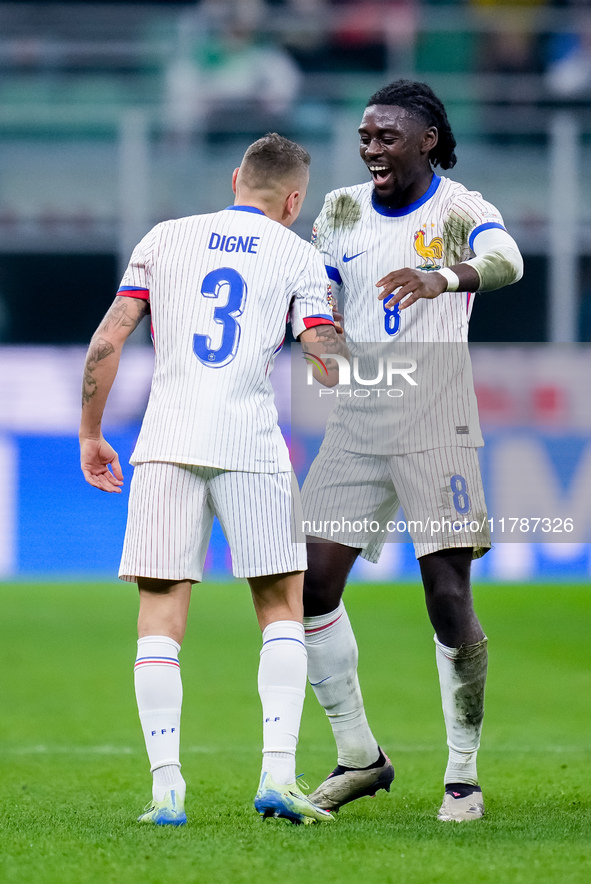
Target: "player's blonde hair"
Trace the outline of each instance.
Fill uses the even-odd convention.
[[[244,155],[240,168],[240,174],[246,186],[252,189],[270,190],[287,179],[297,179],[307,172],[311,161],[309,153],[298,144],[276,133],[269,133],[249,146]]]

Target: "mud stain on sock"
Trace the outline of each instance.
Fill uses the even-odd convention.
[[[456,715],[459,723],[477,734],[482,724],[484,713],[484,697],[488,658],[487,651],[487,639],[473,645],[464,645],[459,648],[457,656],[453,660],[454,669],[460,685],[455,694]]]

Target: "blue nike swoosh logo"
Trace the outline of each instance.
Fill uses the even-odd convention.
[[[328,680],[332,676],[329,676],[316,683],[311,683],[310,681],[311,686],[314,687],[319,685],[323,683]]]
[[[343,256],[343,263],[347,263],[358,257],[366,252],[368,250],[365,250],[361,252],[349,257],[345,254]]]

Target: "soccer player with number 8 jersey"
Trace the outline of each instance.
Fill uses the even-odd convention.
[[[329,287],[319,252],[288,229],[298,215],[309,181],[309,155],[298,145],[272,133],[251,145],[233,176],[235,204],[219,212],[160,223],[136,246],[113,304],[92,339],[85,364],[80,435],[82,469],[87,482],[104,491],[120,492],[123,478],[117,455],[101,434],[103,412],[125,341],[146,313],[151,315],[155,353],[155,366],[148,406],[131,462],[134,466],[120,578],[138,583],[140,600],[135,685],[138,708],[153,777],[152,799],[138,821],[149,824],[184,825],[185,783],[180,771],[179,745],[182,690],[178,653],[184,636],[192,584],[200,582],[214,515],[218,516],[231,548],[234,576],[248,578],[263,639],[258,679],[263,711],[263,767],[254,807],[263,816],[283,817],[297,823],[330,820],[331,814],[309,802],[295,783],[295,755],[306,680],[306,653],[302,620],[302,573],[306,565],[305,543],[296,541],[295,527],[301,515],[286,445],[279,429],[269,376],[284,337],[287,315],[296,338],[323,351],[339,347],[329,302]]]
[[[325,440],[304,484],[302,495],[306,524],[386,523],[402,504],[407,524],[469,525],[468,530],[442,529],[430,535],[411,529],[424,586],[427,609],[433,628],[449,754],[444,780],[445,795],[437,817],[444,822],[480,819],[485,809],[475,764],[482,726],[488,642],[474,611],[470,583],[471,561],[491,548],[477,450],[482,444],[468,359],[462,361],[475,292],[496,289],[517,281],[522,273],[522,258],[497,209],[476,193],[434,172],[436,165],[448,170],[456,163],[455,142],[443,105],[427,85],[401,79],[371,96],[359,128],[361,155],[372,181],[328,193],[311,238],[323,257],[338,301],[349,348],[390,344],[421,356],[433,396],[428,408],[415,415],[401,411],[407,420],[389,435],[371,436],[377,420],[393,415],[392,400],[346,399],[332,411]],[[357,675],[357,645],[342,599],[349,571],[358,556],[377,562],[385,535],[336,538],[322,529],[310,531],[304,600],[309,679],[330,720],[338,750],[338,766],[310,797],[318,805],[332,810],[379,789],[389,789],[394,776],[393,765],[379,747],[367,723]],[[449,364],[456,360],[458,368],[449,374]]]

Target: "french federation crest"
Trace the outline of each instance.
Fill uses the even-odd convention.
[[[426,237],[426,224],[421,229],[414,234],[414,247],[419,257],[423,259],[423,264],[417,265],[417,269],[428,271],[440,269],[442,265],[437,263],[443,256],[443,241],[441,237],[434,237],[427,244]]]

